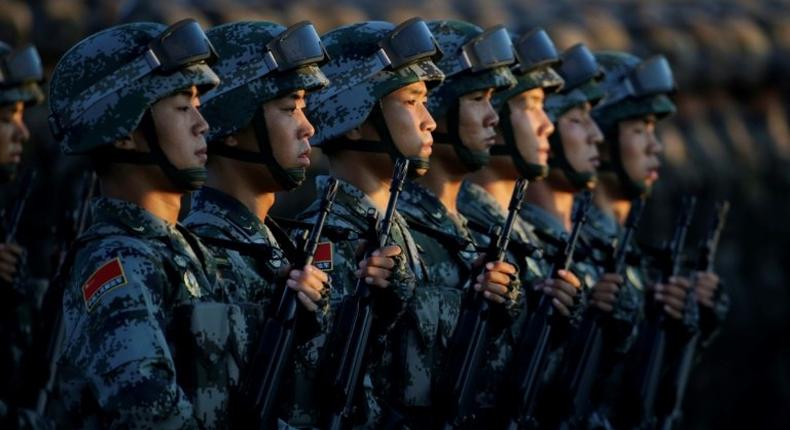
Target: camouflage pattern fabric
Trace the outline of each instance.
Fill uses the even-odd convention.
[[[404,342],[421,338],[416,326],[419,299],[423,285],[427,285],[427,274],[415,243],[402,216],[395,211],[389,244],[400,246],[403,252],[396,260],[388,288],[384,290],[374,289],[379,298],[376,309],[380,331],[373,333],[369,346],[371,353],[364,385],[367,410],[367,425],[375,427],[387,407],[399,407],[401,403],[411,405],[422,399],[414,393],[417,388],[430,385],[421,379],[430,374],[414,351],[402,348]],[[328,260],[317,260],[313,263],[330,275],[332,286],[329,296],[331,322],[344,296],[353,293],[357,280],[354,273],[357,269],[359,240],[369,237],[370,227],[383,216],[363,192],[349,183],[340,180],[333,208],[325,224],[348,231],[347,240],[324,243],[331,249]],[[299,355],[305,357],[307,370],[303,373],[310,379],[297,382],[307,387],[306,392],[313,394],[303,399],[296,399],[289,423],[298,427],[315,426],[318,418],[320,397],[316,384],[317,368],[331,328],[331,323],[325,331],[303,345]],[[298,217],[308,222],[313,221],[318,209],[317,200]],[[319,196],[323,193],[328,177],[319,175],[316,180]]]
[[[234,357],[239,357],[246,330],[244,318],[238,307],[225,304],[227,293],[216,278],[216,264],[208,252],[184,227],[170,225],[136,205],[122,200],[100,197],[92,202],[92,224],[75,245],[72,266],[65,285],[63,307],[65,336],[63,351],[59,361],[60,395],[72,419],[68,426],[83,428],[114,427],[143,428],[225,428],[228,386],[238,372]]]
[[[193,194],[193,203],[189,212],[183,221],[184,225],[201,238],[211,238],[234,241],[243,244],[260,245],[260,256],[243,254],[236,250],[214,245],[207,245],[214,257],[229,301],[242,310],[247,325],[247,335],[238,360],[243,375],[255,351],[272,299],[279,297],[278,281],[280,272],[289,266],[288,260],[269,228],[243,204],[231,196],[211,187],[204,187]],[[311,314],[317,324],[300,324],[300,328],[311,327],[315,331],[318,324],[325,324],[328,305]],[[294,396],[287,391],[299,389],[299,385],[286,380],[282,385],[284,391],[281,398],[288,399]],[[293,356],[296,369],[302,369],[303,357]],[[238,387],[238,380],[233,380],[234,388]],[[283,422],[280,428],[288,428]]]
[[[129,67],[112,80],[105,79],[123,67],[139,59],[148,48],[148,43],[162,33],[167,27],[156,23],[135,23],[121,25],[99,32],[85,39],[71,49],[63,56],[53,72],[50,89],[50,109],[53,120],[62,133],[60,144],[65,155],[85,153],[99,146],[112,144],[117,140],[129,135],[135,130],[146,110],[159,99],[196,84],[201,93],[218,85],[220,79],[206,64],[200,63],[176,70],[168,74],[152,73],[137,79],[132,79],[142,71]],[[91,98],[111,88],[120,88],[94,102]]]
[[[363,123],[379,100],[395,90],[416,82],[425,81],[429,89],[442,81],[444,76],[441,70],[428,58],[392,70],[388,68],[374,73],[366,66],[379,50],[378,42],[395,29],[395,25],[381,21],[370,21],[343,26],[328,32],[322,38],[331,60],[320,68],[332,84],[327,87],[308,96],[307,107],[308,116],[317,131],[310,140],[312,145],[319,146],[328,141],[338,137]]]

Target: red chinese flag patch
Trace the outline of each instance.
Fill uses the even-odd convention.
[[[111,290],[127,283],[123,268],[119,258],[116,258],[100,266],[89,278],[82,287],[82,294],[86,306],[89,312],[98,301],[102,295]]]
[[[331,242],[322,242],[317,245],[316,252],[314,253],[313,264],[316,267],[326,272],[331,271],[333,266],[333,250]]]

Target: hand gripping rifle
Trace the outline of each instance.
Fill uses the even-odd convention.
[[[697,347],[700,341],[701,335],[699,328],[700,309],[696,301],[696,292],[693,288],[688,294],[686,303],[687,317],[696,321],[690,321],[691,325],[697,328],[682,349],[680,360],[672,377],[667,380],[668,386],[662,387],[662,394],[659,405],[660,411],[658,428],[662,430],[669,430],[682,419],[682,406],[690,375],[697,353]],[[720,237],[725,225],[730,205],[728,201],[721,201],[716,204],[714,215],[710,222],[709,230],[700,244],[696,269],[705,272],[712,270]]]
[[[323,396],[328,403],[325,413],[325,428],[332,430],[348,429],[352,426],[357,403],[360,399],[360,390],[365,364],[365,354],[368,346],[374,314],[375,300],[370,286],[360,277],[352,294],[344,298],[327,344],[327,353],[325,369],[327,373],[327,391]],[[369,242],[363,258],[368,259],[372,252],[386,245],[392,225],[398,199],[407,175],[409,160],[400,157],[395,164],[390,189],[390,194],[385,214],[376,228],[377,240]]]
[[[640,422],[637,427],[644,429],[654,428],[656,421],[655,408],[661,373],[664,367],[666,358],[668,321],[660,303],[656,303],[653,311],[657,314],[656,321],[645,326],[646,352],[644,358],[646,362],[637,376]],[[671,277],[677,276],[681,271],[682,253],[687,233],[696,205],[696,197],[688,196],[684,200],[682,209],[675,226],[672,238],[661,262],[662,282],[667,283]]]
[[[255,428],[263,429],[276,428],[277,417],[276,412],[276,403],[284,373],[290,363],[293,352],[296,327],[299,322],[297,291],[283,285],[274,313],[264,322],[262,334],[254,355],[242,380],[239,395],[241,410],[244,415],[243,422],[255,424]],[[331,210],[337,191],[338,183],[336,179],[330,178],[322,198],[317,218],[301,250],[294,260],[294,267],[300,270],[305,266],[312,263],[327,217]]]
[[[536,313],[530,317],[523,332],[512,361],[516,364],[515,387],[515,395],[518,403],[507,424],[507,429],[512,430],[536,428],[538,423],[535,417],[535,406],[540,385],[540,379],[544,371],[548,354],[548,348],[553,329],[557,322],[551,297],[544,294],[539,303]],[[573,224],[571,232],[561,251],[552,256],[551,273],[552,277],[556,277],[559,270],[568,270],[573,261],[573,257],[583,225],[586,220],[592,201],[592,195],[589,191],[585,191],[572,216]]]
[[[568,360],[563,367],[559,385],[562,398],[568,400],[568,410],[562,411],[562,415],[565,419],[560,428],[580,428],[590,413],[590,398],[594,382],[598,372],[602,352],[604,328],[601,319],[606,316],[596,309],[590,307],[580,328],[574,335],[574,339],[569,345]],[[626,258],[645,204],[645,197],[641,196],[633,199],[625,224],[623,233],[616,246],[612,248],[606,267],[606,272],[624,275],[626,268]]]
[[[490,316],[493,310],[489,300],[485,299],[482,292],[475,291],[472,287],[476,278],[486,269],[483,264],[470,278],[467,284],[468,304],[461,314],[449,346],[447,371],[437,385],[438,392],[437,401],[446,412],[445,429],[453,429],[469,426],[473,421],[475,413],[474,402],[479,371],[482,366],[483,355],[488,345]],[[520,178],[516,183],[508,208],[508,214],[503,226],[494,227],[490,233],[491,239],[483,263],[491,261],[499,262],[504,261],[514,224],[522,207],[528,183],[526,179]]]

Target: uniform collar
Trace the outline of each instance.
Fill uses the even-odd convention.
[[[250,211],[245,205],[235,198],[215,188],[205,186],[194,193],[192,210],[211,214],[221,219],[227,220],[251,236],[257,233],[262,233],[266,231],[264,225],[257,216]]]
[[[398,207],[400,212],[405,213],[416,220],[425,224],[443,229],[453,229],[454,233],[466,237],[467,225],[466,218],[460,213],[455,217],[449,213],[444,205],[432,191],[413,181],[407,181],[404,187],[404,191],[400,198]]]
[[[153,214],[137,204],[124,200],[106,197],[95,197],[91,205],[92,220],[96,224],[102,223],[112,225],[129,232],[132,235],[147,238],[170,236],[176,231],[174,226],[163,219]]]

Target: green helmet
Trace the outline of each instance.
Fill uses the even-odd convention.
[[[517,61],[511,68],[518,83],[513,87],[495,94],[493,101],[495,107],[500,114],[499,128],[503,138],[504,144],[491,147],[491,156],[510,156],[521,176],[531,181],[543,178],[548,174],[548,165],[531,163],[524,159],[518,149],[510,117],[510,109],[507,101],[512,98],[524,92],[537,88],[543,88],[547,94],[553,93],[560,90],[563,86],[564,82],[562,78],[553,68],[559,64],[560,59],[553,42],[545,31],[541,28],[537,28],[521,37],[511,34],[516,54]]]
[[[580,43],[567,49],[561,56],[561,63],[557,70],[565,83],[560,91],[548,96],[545,103],[545,110],[552,121],[556,124],[559,118],[568,111],[587,102],[594,106],[603,98],[604,93],[599,83],[603,76],[603,71],[597,63],[593,55],[584,44]],[[548,164],[553,168],[561,168],[572,187],[579,189],[588,188],[594,184],[597,178],[595,172],[578,172],[572,167],[565,154],[560,131],[558,130],[550,136],[551,153]]]
[[[126,163],[158,164],[173,183],[184,189],[195,189],[205,180],[205,168],[178,169],[173,166],[161,150],[149,108],[159,100],[195,85],[201,93],[218,85],[219,79],[205,62],[216,58],[216,54],[195,20],[182,20],[170,27],[155,23],[137,23],[121,25],[104,30],[83,40],[69,50],[61,59],[55,68],[50,86],[50,128],[65,154],[93,154],[111,162]],[[113,143],[129,135],[139,127],[144,132],[151,148],[151,153],[142,153],[114,148]]]
[[[515,59],[512,43],[506,29],[502,26],[495,26],[484,31],[479,27],[467,22],[454,20],[429,21],[428,26],[437,39],[444,55],[437,64],[445,75],[443,83],[432,90],[429,96],[428,107],[431,114],[436,118],[445,117],[448,133],[433,132],[435,143],[451,144],[467,171],[476,171],[488,163],[490,156],[489,151],[472,151],[464,145],[459,134],[459,98],[464,95],[476,91],[492,88],[496,90],[505,90],[516,84],[516,80],[508,67]]]
[[[377,21],[363,22],[337,28],[325,34],[323,39],[331,60],[321,68],[331,82],[330,86],[314,93],[308,99],[308,115],[317,132],[311,139],[311,144],[328,152],[340,149],[388,153],[394,158],[402,156],[395,147],[380,110],[379,101],[393,91],[416,82],[425,81],[429,88],[443,81],[444,75],[433,61],[441,56],[441,51],[424,21],[418,18],[413,18],[397,26],[387,22]],[[366,121],[370,117],[381,138],[381,142],[359,141],[345,141],[343,135]],[[413,160],[413,167],[422,160]]]
[[[305,168],[285,169],[275,160],[261,108],[263,103],[297,90],[313,91],[325,87],[329,82],[317,65],[326,58],[324,46],[311,23],[305,21],[287,29],[279,24],[262,22],[239,22],[222,25],[208,30],[207,35],[219,54],[219,61],[212,66],[223,81],[216,89],[203,96],[201,111],[211,126],[208,136],[210,154],[217,155],[268,165],[273,176],[284,189],[291,189],[301,184],[306,176]],[[260,151],[254,152],[226,146],[218,140],[242,129],[251,123],[254,128]]]
[[[0,41],[0,105],[10,104],[21,101],[29,106],[41,103],[44,99],[44,94],[39,85],[43,82],[43,71],[39,55],[35,47],[31,45],[14,51],[10,46]]]
[[[675,83],[671,68],[663,56],[655,56],[643,61],[639,57],[623,52],[596,52],[596,60],[604,68],[606,75],[601,85],[607,94],[593,112],[593,117],[603,132],[605,139],[602,149],[602,161],[601,170],[612,171],[616,173],[624,193],[629,199],[650,192],[649,187],[644,180],[635,181],[626,174],[621,157],[618,126],[621,121],[654,115],[660,119],[675,113],[676,108],[667,95],[675,92]]]

